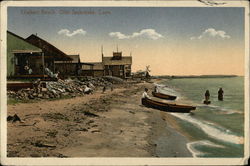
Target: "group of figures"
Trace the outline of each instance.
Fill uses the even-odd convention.
[[[31,67],[27,65],[25,65],[24,68],[25,74],[29,74],[29,75],[33,73],[33,71]]]
[[[206,90],[205,95],[205,99],[203,103],[205,104],[209,104],[212,102],[208,99],[210,99],[210,94],[209,90]],[[221,87],[218,91],[218,99],[219,101],[223,101],[223,94],[224,92],[222,88]]]

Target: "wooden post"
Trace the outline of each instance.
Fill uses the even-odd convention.
[[[123,64],[123,73],[125,79],[126,77],[125,64],[124,66]]]
[[[43,70],[43,77],[45,77],[45,64],[44,57],[44,53],[42,51],[41,55],[42,53],[42,58]]]
[[[55,59],[53,55],[53,73],[55,73]]]

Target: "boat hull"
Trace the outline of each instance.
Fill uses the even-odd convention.
[[[193,106],[183,105],[173,104],[165,103],[149,99],[145,98],[143,99],[142,100],[142,104],[148,107],[153,108],[164,111],[168,112],[172,112],[187,113],[191,112],[191,111],[196,109],[197,108]]]
[[[154,92],[152,92],[152,95],[155,97],[168,100],[174,100],[178,97],[174,96],[165,94]]]

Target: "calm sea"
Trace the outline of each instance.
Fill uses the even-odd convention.
[[[193,114],[171,113],[175,117],[182,128],[184,130],[193,138],[187,145],[187,147],[192,153],[194,157],[242,157],[244,153],[243,136],[244,138],[244,77],[232,77],[230,78],[195,78],[175,79],[161,82],[163,83],[160,84],[168,86],[166,87],[162,86],[160,90],[164,93],[171,93],[178,96],[176,103],[184,103],[196,106],[196,110],[193,111]],[[204,96],[206,90],[210,90],[210,96],[211,104],[207,105],[203,104]],[[217,96],[220,86],[224,91],[224,101],[218,101]]]

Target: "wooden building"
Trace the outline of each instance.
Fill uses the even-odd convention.
[[[80,56],[78,55],[67,55],[73,60],[67,61],[55,61],[55,70],[61,72],[59,73],[66,76],[73,75],[77,75],[78,73],[78,71],[81,67]]]
[[[113,56],[111,57],[104,57],[102,53],[102,62],[104,69],[104,75],[107,76],[114,76],[122,78],[129,78],[131,77],[131,73],[132,57],[130,56],[122,56],[122,52],[120,52],[116,51],[118,52],[113,52]]]
[[[92,71],[94,65],[91,63],[87,63],[81,62],[80,56],[79,54],[77,55],[68,55],[68,56],[73,59],[69,61],[55,61],[56,71],[59,71],[61,76],[84,76],[84,75],[88,76],[92,76],[93,75],[88,72],[83,72],[83,69],[88,69]]]
[[[81,75],[84,76],[88,76],[99,77],[104,76],[104,70],[102,62],[93,62],[91,63],[87,63],[90,65],[84,65],[82,66],[82,70]]]
[[[43,50],[42,51],[44,55],[44,63],[45,67],[49,68],[53,73],[57,72],[56,70],[55,61],[70,61],[73,59],[71,58],[63,52],[48,42],[44,40],[36,35],[33,34],[26,38],[26,41],[39,48]]]
[[[7,77],[22,77],[34,75],[43,75],[43,58],[42,49],[39,48],[33,45],[28,42],[23,38],[9,31],[7,31]],[[25,68],[25,66],[30,66],[28,67],[32,69],[32,71],[30,74]]]

